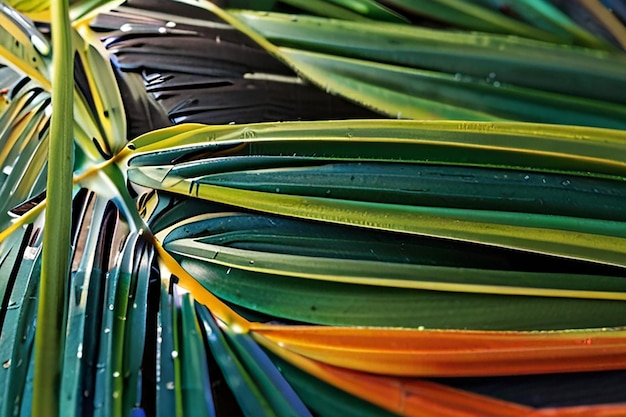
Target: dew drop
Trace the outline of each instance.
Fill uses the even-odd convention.
[[[280,188],[278,187],[277,186],[275,190],[277,194],[278,193],[280,192]]]
[[[571,183],[571,181],[566,179],[567,180],[564,180],[560,183],[564,186],[569,186]]]
[[[524,178],[524,180],[528,181],[530,178],[530,176],[529,175],[525,175]]]
[[[114,305],[112,304],[111,303],[108,307],[108,309],[112,311],[113,309],[114,311]]]
[[[230,274],[230,273],[232,269],[229,267],[226,272],[226,274]]]
[[[250,265],[254,265],[255,261],[254,263],[254,260],[250,260],[249,263]]]
[[[179,355],[177,351],[176,352],[175,350],[171,352],[171,356],[173,360],[174,359],[178,358],[178,354]]]
[[[172,381],[168,381],[166,384],[166,389],[171,390],[175,389],[174,388],[174,382]]]
[[[502,84],[498,81],[494,81],[493,84],[494,87],[500,87],[501,85]]]
[[[120,372],[116,371],[114,372],[113,372],[112,376],[114,377],[112,378],[116,378],[120,377]]]
[[[106,334],[110,333],[110,329],[109,328],[105,328],[104,331],[105,335]]]
[[[454,78],[456,81],[460,81],[462,78],[462,77],[461,73],[455,73]]]
[[[8,369],[11,365],[11,359],[9,359],[3,363],[3,367],[4,369]]]

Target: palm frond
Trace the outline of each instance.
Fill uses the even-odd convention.
[[[623,415],[626,411],[625,235],[623,202],[626,192],[623,7],[612,1],[519,1],[283,0],[256,2],[150,1],[72,1],[60,17],[44,0],[18,0],[0,4],[0,363],[0,415],[137,416],[518,416]],[[51,184],[64,178],[65,202]],[[61,176],[53,165],[74,159]],[[36,310],[54,298],[49,314]],[[49,296],[49,281],[63,289]],[[53,314],[60,325],[45,325]]]

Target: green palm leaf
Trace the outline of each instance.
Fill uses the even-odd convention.
[[[560,71],[569,66],[564,62],[587,52],[555,45],[483,35],[452,34],[381,24],[372,31],[367,24],[350,22],[323,22],[314,18],[292,19],[288,16],[236,13],[231,16],[220,12],[221,16],[243,30],[305,77],[327,90],[347,97],[398,118],[437,118],[471,120],[507,119],[623,128],[619,121],[623,116],[608,114],[622,111],[615,103],[605,105],[602,101],[613,101],[607,96],[599,97],[598,89],[606,79],[598,83],[591,81],[595,76],[604,77],[596,68],[574,85],[545,85],[545,80],[554,79],[549,73],[556,68]],[[609,63],[612,59],[621,60],[623,56],[607,54],[586,60],[601,66],[619,68]],[[592,95],[587,97],[582,86],[587,83],[594,86]],[[567,82],[575,81],[580,75],[572,75]]]
[[[497,416],[624,413],[625,211],[626,148],[621,8],[613,15],[597,1],[549,2],[363,0],[223,2],[227,10],[208,2],[88,1],[56,2],[21,0],[0,4],[0,363],[0,414],[25,416],[38,414],[80,416],[400,415]],[[443,120],[392,120],[388,117]]]

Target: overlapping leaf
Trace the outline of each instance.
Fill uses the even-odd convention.
[[[312,3],[299,0],[275,0],[251,2],[232,0],[222,2],[228,7],[238,9],[246,8],[265,11],[277,11],[286,10],[345,20],[360,21],[375,20],[385,22],[406,23],[410,21],[417,21],[427,26],[434,25],[484,32],[506,34],[553,42],[574,44],[597,48],[611,48],[611,44],[623,46],[623,32],[615,22],[619,17],[624,15],[623,6],[618,2],[614,1],[607,5],[617,18],[606,11],[603,6],[594,1],[532,1],[476,0],[472,1],[452,0],[419,1],[393,0],[374,1],[370,0],[325,0]]]
[[[181,210],[154,197],[143,199],[149,221],[164,246],[207,289],[245,312],[260,312],[271,318],[321,324],[426,328],[532,330],[622,326],[623,297],[622,266],[609,260],[622,246],[622,219],[608,220],[622,212],[619,202],[603,204],[604,208],[614,207],[612,214],[583,209],[582,201],[595,194],[616,195],[623,182],[619,159],[599,157],[606,145],[623,147],[622,132],[582,128],[548,127],[539,132],[530,125],[453,124],[406,122],[326,122],[324,130],[306,123],[228,127],[176,127],[156,146],[167,130],[140,137],[129,146],[129,178],[141,185],[208,201],[181,205]],[[419,340],[437,340],[431,351],[410,348],[395,369],[412,374],[460,375],[464,372],[490,374],[602,369],[606,352],[623,349],[621,333],[609,332],[612,348],[593,342],[598,333],[545,333],[546,344],[536,350],[538,357],[549,359],[556,350],[564,356],[560,363],[527,358],[516,367],[514,349],[502,341],[490,345],[480,369],[467,366],[477,359],[471,354],[464,360],[458,350],[446,357],[444,344],[447,337],[458,337],[456,345],[476,354],[472,332],[449,333],[397,332],[399,342],[375,329],[354,329],[354,351],[342,341],[333,346],[324,330],[288,328],[284,331],[298,340],[291,350],[303,355],[372,372],[376,366],[401,357],[397,345],[416,346]],[[615,247],[593,259],[588,255],[599,247],[595,242],[574,256],[574,244],[584,248],[587,237],[606,244],[614,239]],[[480,161],[455,148],[470,145],[494,152],[493,160],[484,152]],[[595,170],[576,172],[576,159],[597,154]],[[433,216],[418,224],[414,218],[431,210],[448,216],[433,229]],[[479,219],[474,238],[466,239],[457,234]],[[510,334],[523,345],[533,343],[531,333]],[[456,193],[445,183],[446,176],[466,184]],[[541,243],[563,233],[563,238],[553,250]],[[428,368],[434,351],[442,357],[441,368]],[[350,215],[337,215],[328,208],[350,207]],[[509,370],[492,353],[501,348]],[[254,332],[266,337],[273,329],[252,327]],[[287,339],[271,339],[274,346],[289,346]],[[507,226],[506,234],[481,233]],[[377,204],[384,208],[384,215],[371,215]],[[580,340],[598,345],[597,355]],[[325,146],[312,147],[312,135]],[[422,350],[426,361],[409,364],[418,358]],[[571,185],[592,180],[588,188]],[[493,161],[511,161],[506,169]],[[339,327],[336,334],[349,334],[350,330]],[[477,340],[487,340],[487,334],[475,334]],[[455,357],[464,365],[450,365]],[[600,192],[602,183],[612,191]],[[310,332],[313,342],[303,342]],[[577,207],[575,212],[559,204]],[[541,197],[554,193],[555,200]]]
[[[623,73],[605,79],[600,66],[619,68],[615,63],[624,59],[621,53],[604,54],[551,44],[486,35],[461,33],[453,34],[431,30],[380,24],[373,29],[366,23],[331,21],[302,17],[294,19],[287,15],[236,13],[231,15],[207,5],[212,10],[250,36],[305,77],[328,91],[344,96],[364,105],[398,118],[436,118],[470,120],[488,120],[503,119],[622,128],[622,106],[606,95],[599,97],[597,89],[591,96],[584,93],[584,84],[599,76],[615,86],[623,82]],[[582,72],[566,79],[575,83],[570,86],[545,84],[545,80],[554,79],[550,74],[556,67],[559,71],[576,67]],[[585,62],[598,64],[594,69],[569,65],[565,62],[580,54],[593,54]],[[585,82],[575,81],[581,75]]]
[[[240,123],[263,121],[332,119],[376,117],[376,113],[319,90],[297,76],[294,72],[264,51],[250,39],[223,22],[210,12],[182,4],[174,4],[177,15],[172,16],[172,3],[165,2],[150,6],[150,11],[140,2],[131,2],[117,11],[101,15],[89,26],[99,31],[117,69],[122,91],[127,96],[126,103],[131,131],[141,133],[156,127],[187,122],[200,122],[213,124]]]

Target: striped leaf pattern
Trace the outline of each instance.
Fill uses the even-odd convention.
[[[104,416],[620,416],[626,413],[626,125],[626,54],[626,10],[620,1],[374,0],[66,1],[8,0],[0,4],[0,314],[0,416]]]

